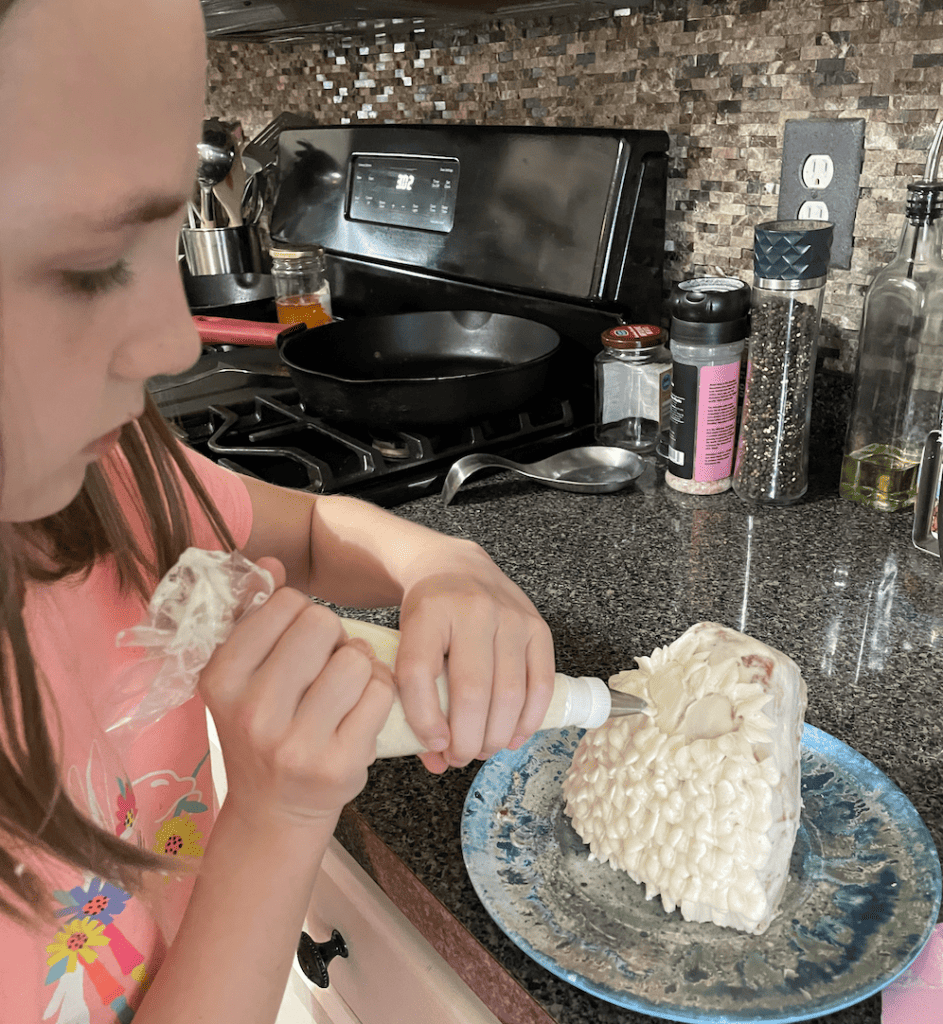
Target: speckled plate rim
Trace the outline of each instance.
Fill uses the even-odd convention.
[[[461,840],[466,868],[479,899],[496,924],[524,953],[553,974],[577,988],[618,1006],[664,1019],[694,1024],[745,1024],[749,1021],[779,1024],[808,1020],[852,1006],[882,990],[909,967],[932,935],[940,911],[943,886],[939,856],[927,827],[908,798],[885,773],[844,742],[810,725],[803,726],[802,749],[818,753],[832,768],[851,777],[864,793],[869,793],[882,803],[892,819],[911,835],[915,844],[922,844],[930,893],[924,927],[908,952],[872,984],[834,993],[824,1004],[821,1000],[808,1012],[788,1012],[782,1015],[731,1014],[728,1010],[695,1011],[677,1006],[653,1003],[626,990],[599,984],[562,966],[551,951],[537,948],[502,917],[501,902],[505,894],[495,897],[492,889],[501,889],[500,869],[507,865],[503,853],[493,840],[497,807],[515,796],[515,779],[520,770],[530,768],[533,777],[535,752],[542,757],[535,772],[557,771],[561,775],[568,765],[559,754],[546,755],[545,733],[538,733],[517,751],[500,751],[480,768],[465,798],[461,829]],[[578,740],[584,730],[567,730]],[[572,942],[580,943],[579,936],[569,935]],[[559,936],[552,945],[559,946]]]

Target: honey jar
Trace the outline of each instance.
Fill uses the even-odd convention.
[[[271,248],[270,253],[272,260],[272,275],[275,288],[277,321],[283,324],[303,323],[309,327],[317,327],[332,322],[330,290],[325,274],[325,260],[323,247],[318,246],[290,248]]]

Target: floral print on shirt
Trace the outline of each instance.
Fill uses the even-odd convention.
[[[134,1013],[128,1002],[126,984],[120,980],[121,976],[132,976],[134,992],[140,988],[132,973],[143,965],[144,957],[122,933],[115,920],[125,908],[130,898],[130,894],[95,876],[86,885],[55,893],[60,906],[56,916],[69,918],[47,947],[49,971],[46,978],[46,985],[56,984],[56,989],[46,1011],[47,1020],[57,1012],[59,1022],[84,1022],[90,1020],[83,977],[87,978],[101,1003],[112,1008],[116,1022],[130,1024]]]
[[[118,779],[119,795],[117,799],[115,834],[119,837],[125,837],[131,834],[138,812],[133,790],[129,782]]]
[[[90,998],[111,1009],[115,1023],[129,1024],[155,970],[149,969],[144,955],[122,931],[120,917],[135,897],[102,878],[88,876],[82,885],[54,893],[60,905],[55,914],[66,921],[46,946],[48,972],[45,985],[55,986],[43,1018],[61,1024],[91,1024]],[[86,805],[98,824],[105,825],[103,809],[110,804],[114,810],[108,823],[121,838],[163,853],[189,857],[203,856],[203,832],[196,826],[200,815],[210,810],[212,801],[205,801],[197,779],[209,756],[208,750],[188,778],[166,769],[151,772],[133,782],[117,777],[114,798],[109,802],[93,783],[96,752],[94,744],[84,773]],[[145,822],[153,831],[152,838],[144,834]]]

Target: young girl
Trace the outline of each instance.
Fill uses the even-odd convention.
[[[305,596],[310,593],[344,606],[400,605],[402,639],[395,678],[412,726],[431,751],[423,760],[435,772],[522,742],[542,719],[552,686],[553,652],[548,629],[524,594],[473,544],[433,533],[357,500],[290,492],[226,472],[179,445],[144,395],[149,376],[179,372],[195,361],[199,348],[175,263],[177,234],[194,176],[204,88],[203,24],[196,0],[0,0],[0,687],[0,1018],[22,1024],[116,1021],[260,1024],[276,1016],[320,860],[343,804],[363,788],[394,683],[359,643],[346,641],[337,617]],[[155,584],[189,545],[238,550],[273,571],[280,588],[266,604],[241,621],[201,674],[199,696],[144,729],[105,732],[116,681],[141,652],[115,646],[116,633],[140,622]],[[227,765],[228,797],[214,820],[204,708],[217,723]],[[447,722],[435,701],[433,681],[449,655],[452,709]]]

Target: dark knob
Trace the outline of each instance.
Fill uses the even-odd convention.
[[[318,987],[325,988],[329,987],[328,965],[335,956],[348,957],[348,949],[342,936],[335,928],[329,941],[316,943],[306,932],[302,932],[297,951],[298,962],[305,976]]]

